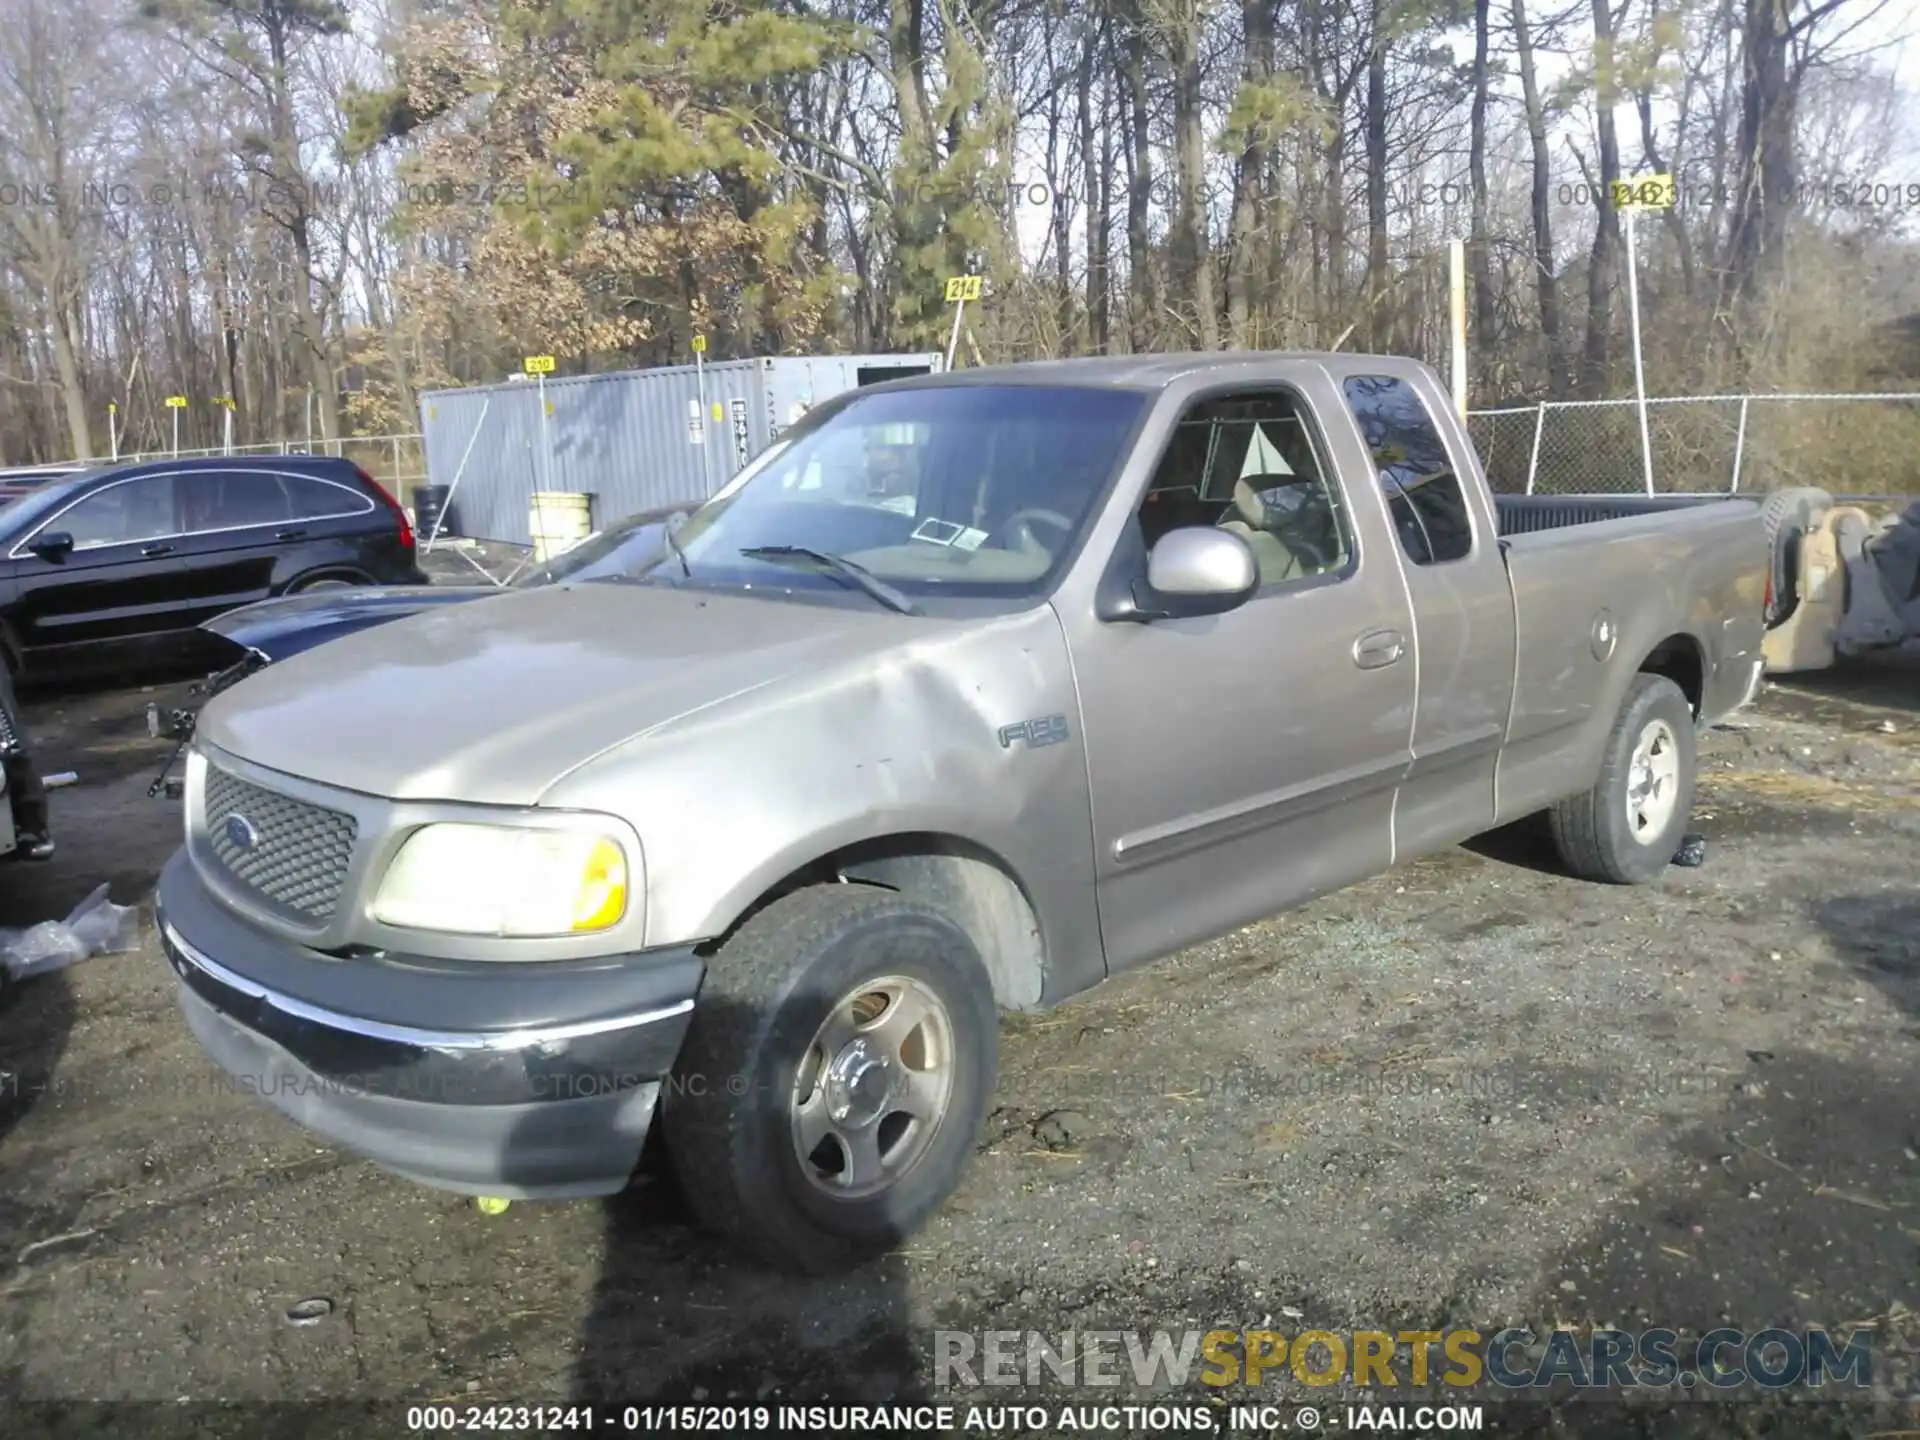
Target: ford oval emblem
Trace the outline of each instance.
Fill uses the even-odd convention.
[[[248,818],[240,814],[231,814],[223,821],[223,833],[230,844],[243,853],[252,851],[258,846],[261,838],[256,828]]]

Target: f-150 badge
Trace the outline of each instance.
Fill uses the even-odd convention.
[[[1034,749],[1068,740],[1069,734],[1066,716],[1057,714],[1033,719],[1002,727],[997,734],[1003,749],[1011,749],[1017,742]]]

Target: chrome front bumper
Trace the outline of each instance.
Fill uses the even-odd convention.
[[[188,1026],[238,1092],[266,1102],[300,1125],[409,1179],[452,1192],[516,1198],[552,1198],[616,1193],[635,1170],[661,1089],[691,1019],[702,964],[688,952],[609,957],[589,967],[563,963],[513,966],[340,957],[305,951],[230,914],[205,890],[183,852],[164,870],[156,901],[158,928]]]

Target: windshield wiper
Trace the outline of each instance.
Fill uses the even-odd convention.
[[[679,563],[683,573],[683,578],[692,578],[690,566],[686,557],[675,535],[672,526],[663,527],[664,538],[668,546]]]
[[[767,545],[744,548],[739,553],[749,558],[771,561],[798,559],[812,562],[852,581],[870,595],[897,612],[916,616],[922,612],[908,597],[853,561],[827,552],[793,545]]]

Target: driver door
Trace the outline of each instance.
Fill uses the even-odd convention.
[[[1391,862],[1395,789],[1409,764],[1415,684],[1410,606],[1376,506],[1356,513],[1339,483],[1330,452],[1304,396],[1287,387],[1202,397],[1181,414],[1136,517],[1142,546],[1169,528],[1162,516],[1251,532],[1263,584],[1251,601],[1222,615],[1141,623],[1089,621],[1071,639],[1090,772],[1100,919],[1110,970],[1141,963],[1385,869]]]
[[[145,647],[193,624],[190,578],[181,556],[173,474],[163,472],[110,482],[54,514],[7,552],[19,591],[10,613],[23,651],[35,662],[84,660],[89,666],[133,658]],[[73,549],[43,557],[28,547],[38,538],[58,533],[72,535]]]

